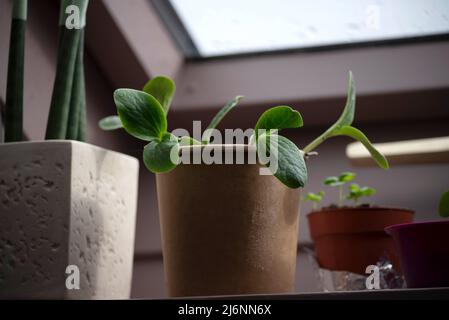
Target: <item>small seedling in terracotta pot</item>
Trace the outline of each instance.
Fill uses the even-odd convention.
[[[445,287],[449,287],[449,275],[447,271],[449,268],[449,246],[441,244],[447,243],[447,236],[449,233],[449,219],[437,221],[408,223],[395,225],[386,228],[385,231],[393,237],[400,258],[406,281],[408,287],[413,288]],[[441,195],[438,207],[440,217],[445,218],[449,217],[449,190]]]
[[[316,256],[321,267],[332,270],[343,270],[364,275],[367,266],[376,264],[381,256],[386,252],[396,268],[400,269],[399,264],[392,239],[382,230],[387,226],[397,223],[403,223],[412,221],[413,212],[402,209],[379,207],[366,204],[360,205],[360,199],[372,196],[376,193],[376,189],[366,186],[362,187],[353,182],[357,174],[350,172],[344,172],[339,175],[326,178],[322,183],[327,186],[339,188],[338,205],[332,205],[317,211],[315,207],[308,216],[309,226],[315,246]],[[345,196],[344,187],[348,182],[352,182],[348,187]],[[353,205],[344,205],[345,200],[352,201]]]

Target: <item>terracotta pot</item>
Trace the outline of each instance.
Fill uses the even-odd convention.
[[[167,293],[171,296],[186,296],[272,293],[291,292],[294,288],[298,232],[300,189],[289,189],[273,176],[259,174],[260,164],[181,164],[171,172],[157,175],[157,187]],[[205,147],[186,147],[182,152],[189,152],[211,148],[218,150],[223,145],[212,145]],[[235,145],[224,145],[225,152],[231,155],[235,154]],[[248,147],[244,146],[244,153],[248,154]]]
[[[317,258],[321,267],[331,270],[344,270],[360,274],[365,274],[367,265],[375,265],[381,256],[386,253],[397,270],[400,270],[399,260],[397,256],[392,238],[384,232],[384,228],[394,224],[411,222],[413,218],[413,211],[403,209],[383,208],[375,208],[347,208],[325,209],[308,215],[309,226],[312,238],[314,242]]]
[[[449,230],[449,221],[435,221],[433,222],[426,222],[395,225],[386,228],[386,232],[392,236],[396,244],[408,287],[413,288],[442,287],[449,287],[449,247],[447,241]]]

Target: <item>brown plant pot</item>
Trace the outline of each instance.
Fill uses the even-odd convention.
[[[325,209],[310,213],[308,219],[311,236],[314,242],[317,259],[320,266],[330,270],[343,270],[365,275],[367,265],[375,265],[381,256],[386,253],[396,269],[400,271],[400,263],[394,245],[393,239],[383,231],[385,227],[396,224],[412,222],[414,212],[404,209],[369,207]]]
[[[182,164],[170,172],[157,175],[157,188],[162,237],[165,277],[168,296],[188,296],[274,293],[291,292],[294,288],[297,248],[300,189],[289,189],[273,176],[259,175],[260,164],[190,164]],[[229,145],[225,147],[227,153],[234,153],[234,146]],[[206,148],[217,148],[211,145]],[[245,147],[246,154],[249,147]]]

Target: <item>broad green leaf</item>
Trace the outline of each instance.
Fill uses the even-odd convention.
[[[449,190],[442,194],[439,204],[439,213],[441,217],[449,217]]]
[[[257,150],[260,159],[268,156],[269,155],[270,160],[277,161],[277,171],[271,173],[289,188],[296,188],[303,187],[307,180],[307,170],[303,154],[293,142],[283,136],[262,134],[259,138]],[[275,151],[273,150],[277,149],[277,156]]]
[[[345,183],[351,181],[355,179],[356,174],[351,172],[342,172],[338,178],[338,180]]]
[[[256,124],[255,129],[256,139],[259,134],[259,130],[266,130],[275,129],[277,130],[289,128],[297,128],[303,126],[303,120],[299,112],[287,106],[278,106],[269,109],[262,114],[258,120]]]
[[[215,116],[210,123],[206,130],[204,134],[203,133],[202,142],[206,144],[210,142],[211,135],[211,131],[207,129],[215,129],[217,126],[228,113],[238,104],[241,99],[243,99],[243,96],[236,96],[236,97],[227,103]]]
[[[348,136],[362,143],[365,147],[370,153],[372,157],[381,168],[388,169],[389,165],[387,159],[373,146],[369,140],[361,131],[356,128],[349,126],[344,126],[334,133],[334,135],[341,135]]]
[[[156,173],[160,173],[167,172],[173,169],[177,166],[179,159],[179,145],[177,137],[176,137],[170,133],[165,133],[161,140],[162,141],[153,141],[148,144],[144,147],[143,155],[143,159],[146,167],[152,172]]]
[[[170,78],[162,76],[157,76],[146,83],[143,89],[143,91],[153,96],[161,105],[164,110],[164,113],[167,114],[171,105],[172,100],[176,89],[174,82]]]
[[[152,96],[142,91],[130,89],[119,89],[114,92],[114,100],[117,107],[118,114],[125,130],[130,134],[136,138],[148,141],[156,140],[160,140],[167,129],[167,120],[163,109],[159,102]]]
[[[376,194],[376,190],[374,188],[368,187],[363,187],[362,186],[361,191],[364,197],[365,196],[371,196]]]
[[[189,136],[184,136],[179,138],[178,138],[180,146],[200,145],[201,145],[201,142]]]
[[[123,126],[119,117],[120,116],[109,116],[100,120],[98,124],[99,124],[99,127],[103,130],[109,131],[112,130],[123,128]]]

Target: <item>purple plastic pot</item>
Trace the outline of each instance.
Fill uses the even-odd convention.
[[[385,231],[393,237],[401,261],[401,265],[409,288],[444,287],[449,286],[449,220],[442,221],[400,224],[387,227]]]

